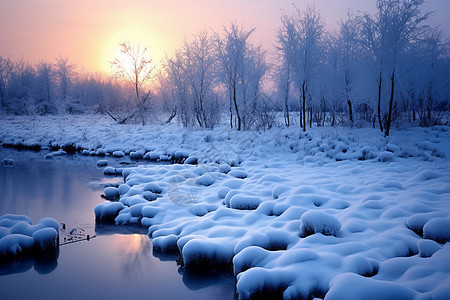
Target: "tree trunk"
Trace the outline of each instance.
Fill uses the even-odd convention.
[[[287,72],[288,72],[287,77],[285,93],[284,106],[284,116],[286,128],[290,126],[289,111],[289,99],[290,81],[290,71],[289,66]]]
[[[349,110],[349,119],[352,126],[353,124],[353,117],[352,108],[352,104],[350,99],[348,99],[347,102]]]
[[[117,118],[113,116],[110,112],[106,111],[105,112],[115,121],[117,121]]]
[[[313,114],[313,110],[311,105],[310,104],[309,116],[310,120],[309,118],[310,128],[312,128]]]
[[[299,102],[299,124],[301,128],[303,128],[302,109],[302,95],[300,95]]]
[[[303,80],[302,87],[302,104],[303,122],[303,132],[307,131],[306,130],[306,92],[305,90],[306,80]]]
[[[382,83],[382,72],[380,72],[380,74],[378,86],[378,102],[377,109],[379,125],[381,132],[383,132],[383,128],[381,116],[381,101]]]
[[[234,86],[233,91],[233,97],[234,105],[236,113],[236,115],[238,123],[237,128],[238,126],[238,131],[242,130],[241,129],[241,119],[238,108],[236,96],[236,89]]]
[[[394,98],[395,79],[395,70],[394,68],[391,78],[391,91],[389,105],[388,117],[386,127],[386,131],[385,135],[388,136],[389,136],[390,131],[392,114],[392,110]]]
[[[230,94],[229,110],[230,112],[230,127],[232,130],[233,126],[233,118],[232,105],[232,101],[231,92]]]
[[[171,114],[166,122],[166,124],[170,124],[170,123],[175,116],[176,116],[177,110],[175,109]]]

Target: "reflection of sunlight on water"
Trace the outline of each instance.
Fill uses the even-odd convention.
[[[122,268],[125,274],[129,275],[138,276],[139,274],[143,274],[148,265],[151,265],[153,258],[151,250],[151,242],[149,238],[145,235],[139,234],[133,234],[129,235],[119,235],[115,238],[118,238],[118,251],[120,254]]]
[[[143,236],[138,234],[133,234],[131,235],[126,237],[127,241],[123,243],[123,253],[129,254],[132,255],[136,255],[144,249],[140,249],[144,247],[145,247],[145,243],[143,241]]]

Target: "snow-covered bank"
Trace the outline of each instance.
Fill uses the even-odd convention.
[[[95,210],[98,221],[112,221],[118,224],[140,224],[148,228],[155,250],[180,252],[185,268],[232,266],[237,278],[237,290],[241,299],[264,293],[281,294],[288,299],[312,296],[330,299],[377,299],[391,297],[398,299],[446,299],[449,293],[450,271],[450,231],[450,131],[449,127],[417,128],[394,132],[387,140],[375,129],[316,128],[303,135],[297,128],[284,129],[278,128],[262,133],[231,131],[224,127],[213,130],[189,131],[175,126],[117,126],[108,120],[67,117],[51,119],[37,119],[27,122],[23,119],[1,121],[0,140],[5,143],[16,142],[46,146],[73,145],[90,153],[112,154],[116,151],[130,154],[167,159],[178,156],[197,158],[198,165],[182,164],[142,166],[120,170],[125,182],[117,187],[108,186],[105,190],[106,197],[117,201],[100,203]]]
[[[170,160],[183,163],[187,156],[191,157],[188,162],[196,163],[215,162],[237,165],[245,158],[250,160],[281,157],[295,163],[314,162],[322,164],[339,160],[359,160],[376,159],[389,162],[396,157],[413,157],[422,160],[431,161],[448,156],[448,138],[450,126],[438,126],[431,128],[414,128],[398,131],[393,131],[390,137],[386,138],[377,129],[367,128],[326,127],[310,129],[307,133],[302,133],[297,127],[285,128],[276,128],[263,132],[230,130],[228,125],[220,126],[212,130],[194,130],[181,127],[175,124],[142,126],[136,125],[118,125],[109,118],[96,115],[89,116],[67,115],[63,116],[30,117],[22,116],[4,116],[0,121],[0,142],[3,146],[38,150],[43,148],[53,150],[49,158],[69,153],[77,151],[84,154],[97,156],[126,154],[133,158],[142,158],[153,160]]]

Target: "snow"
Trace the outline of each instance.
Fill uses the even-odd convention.
[[[57,157],[63,156],[67,155],[67,152],[62,149],[57,150],[59,151],[55,151],[50,153],[46,155],[45,154],[45,158],[50,159]]]
[[[122,151],[118,151],[120,150],[116,151],[113,151],[112,155],[115,157],[119,157],[118,158],[126,156],[124,155],[126,154]]]
[[[301,216],[301,220],[300,233],[302,237],[304,237],[318,233],[324,234],[325,235],[329,235],[338,236],[341,226],[340,221],[334,216],[323,213],[324,212],[310,210]]]
[[[213,176],[206,174],[197,178],[196,183],[199,185],[208,186],[212,185],[215,181],[215,178]]]
[[[38,230],[37,231],[33,233],[32,237],[34,240],[36,248],[37,247],[42,250],[53,249],[54,249],[59,246],[58,245],[57,241],[58,233],[54,228],[48,227],[50,228],[45,228]]]
[[[54,250],[58,247],[58,237],[59,225],[57,221],[51,218],[44,218],[34,225],[33,226],[31,220],[28,216],[20,215],[6,214],[0,217],[0,259],[18,255],[26,252]]]
[[[106,187],[104,190],[105,199],[113,201],[117,201],[119,199],[120,193],[118,188],[112,187]]]
[[[108,165],[108,161],[106,160],[101,160],[97,161],[97,166],[102,167],[106,166]]]
[[[251,196],[245,196],[238,194],[230,198],[229,205],[230,208],[245,210],[253,210],[257,208],[261,203],[262,201],[260,198]]]
[[[426,223],[423,228],[423,237],[427,239],[431,239],[439,243],[445,243],[450,241],[450,218],[434,218]]]
[[[22,127],[7,119],[1,121],[0,142],[58,146],[70,144],[90,155],[111,156],[118,151],[137,159],[160,161],[169,160],[177,164],[155,164],[116,168],[113,156],[108,159],[104,174],[122,176],[124,182],[108,189],[118,202],[104,201],[94,209],[98,222],[112,222],[118,225],[134,224],[147,227],[155,251],[179,252],[184,268],[233,268],[236,278],[236,289],[241,299],[250,298],[254,295],[274,295],[286,298],[367,299],[391,298],[398,299],[443,299],[448,298],[450,277],[450,157],[450,127],[394,129],[387,138],[372,128],[312,128],[306,135],[297,128],[273,128],[265,132],[239,132],[220,126],[213,130],[194,131],[173,125],[127,126],[114,125],[107,119],[85,117],[84,122],[61,117],[36,118],[36,121],[24,122]],[[0,236],[8,237],[11,226],[2,225],[13,220],[0,221]],[[28,231],[29,225],[20,225],[15,229]],[[63,133],[55,122],[66,128]]]

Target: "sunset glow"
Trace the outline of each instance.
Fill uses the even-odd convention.
[[[156,65],[167,55],[171,55],[176,47],[180,47],[184,39],[188,39],[194,34],[202,30],[211,29],[220,33],[223,26],[235,21],[243,26],[257,28],[252,38],[268,50],[272,49],[282,10],[291,10],[293,1],[288,0],[276,1],[261,1],[253,0],[244,2],[235,0],[225,2],[204,0],[192,2],[184,2],[180,0],[158,1],[131,0],[126,2],[101,0],[97,1],[78,0],[72,1],[25,0],[16,1],[0,0],[0,56],[13,59],[24,58],[34,64],[42,60],[52,61],[59,56],[67,57],[81,70],[110,73],[110,62],[118,51],[119,43],[125,40],[147,47]],[[347,9],[351,7],[353,11],[374,9],[373,5],[357,0],[347,0],[336,3],[326,0],[314,1],[323,15],[329,28],[334,29],[339,19],[344,17]],[[425,8],[435,11],[434,20],[442,25],[444,32],[450,32],[450,23],[444,14],[450,10],[450,2],[443,0],[429,0]],[[304,7],[312,1],[294,1],[296,6]]]

